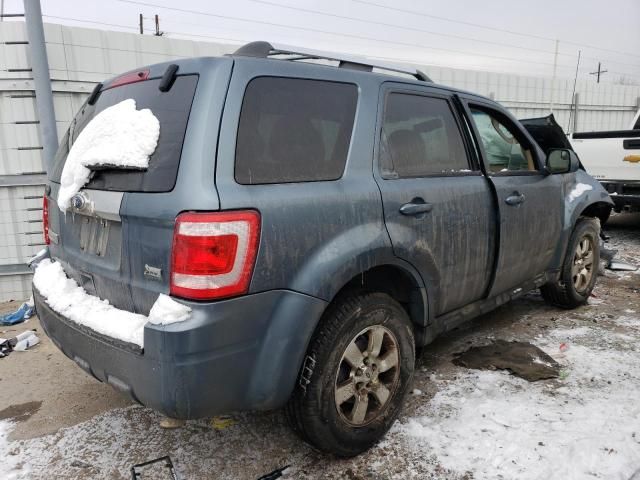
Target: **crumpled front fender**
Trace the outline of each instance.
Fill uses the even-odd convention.
[[[580,169],[574,173],[563,175],[563,182],[564,210],[562,234],[552,261],[554,268],[559,271],[563,263],[568,243],[576,223],[578,219],[589,207],[598,206],[604,209],[608,208],[613,208],[614,204],[609,195],[599,182],[582,169]]]
[[[614,204],[608,193],[601,184],[584,170],[580,169],[575,174],[567,175],[564,183],[565,213],[564,217],[565,221],[564,228],[571,232],[578,218],[589,206],[600,203],[609,206],[613,208]]]

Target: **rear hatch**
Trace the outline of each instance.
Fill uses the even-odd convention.
[[[49,176],[50,182],[48,192],[50,250],[53,257],[62,263],[66,272],[90,293],[108,301],[118,308],[146,315],[159,291],[167,292],[166,269],[170,252],[175,209],[180,209],[185,202],[172,202],[181,163],[198,161],[193,156],[187,160],[183,159],[183,146],[200,76],[193,67],[194,61],[189,59],[185,69],[182,63],[169,91],[161,91],[159,87],[167,65],[158,65],[142,71],[126,74],[106,83],[93,105],[84,103],[62,140]],[[80,197],[65,213],[59,209],[56,202],[61,175],[69,152],[78,136],[94,117],[103,110],[127,99],[135,99],[137,110],[149,108],[160,123],[160,135],[156,149],[149,159],[149,166],[145,171],[108,167],[93,170],[89,181],[79,193]],[[158,203],[167,206],[162,209],[145,207]],[[211,207],[218,208],[217,202]]]

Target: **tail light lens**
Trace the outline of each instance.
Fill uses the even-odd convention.
[[[49,214],[48,199],[46,193],[43,197],[43,207],[42,212],[43,230],[44,240],[46,245],[50,245],[49,228]]]
[[[172,295],[195,300],[218,299],[247,293],[257,252],[260,226],[260,214],[255,211],[234,211],[232,212],[200,213],[184,213],[179,215],[176,220],[173,240],[170,289]]]

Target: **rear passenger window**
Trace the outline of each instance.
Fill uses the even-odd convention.
[[[460,132],[448,103],[445,99],[400,93],[392,93],[387,98],[381,140],[381,165],[383,178],[415,177],[445,174],[453,172],[468,171],[469,165]]]
[[[272,77],[262,77],[253,80],[248,84],[243,101],[236,144],[235,179],[239,184],[263,184],[335,180],[341,177],[344,170],[352,132],[357,101],[357,86],[350,84],[313,80]]]

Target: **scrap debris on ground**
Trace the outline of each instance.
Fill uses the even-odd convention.
[[[0,338],[0,358],[4,358],[14,351],[24,351],[40,343],[40,338],[36,335],[35,330],[27,330],[11,338],[6,339],[4,338]]]
[[[22,303],[18,309],[14,311],[0,316],[0,326],[9,326],[18,324],[23,322],[27,320],[33,316],[34,312],[34,308],[33,297],[29,301]]]
[[[131,474],[132,480],[145,480],[143,479],[156,480],[166,479],[173,480],[179,480],[170,456],[164,456],[159,458],[151,460],[135,465],[131,467]]]
[[[640,272],[605,270],[588,305],[569,312],[547,306],[536,292],[494,311],[435,341],[418,360],[413,389],[401,416],[381,443],[355,459],[331,459],[309,448],[290,431],[281,411],[230,415],[230,422],[190,421],[181,429],[160,429],[158,413],[130,403],[105,386],[85,375],[73,362],[62,356],[45,336],[32,355],[12,355],[1,362],[0,389],[11,393],[0,398],[0,478],[14,479],[67,478],[90,479],[131,478],[130,465],[170,454],[179,479],[190,480],[212,478],[253,480],[284,465],[289,465],[282,478],[371,480],[394,479],[603,479],[638,480],[640,471]],[[476,370],[452,364],[456,354],[474,347],[499,343],[530,342],[560,366],[560,377],[529,382],[504,370]],[[619,250],[615,259],[635,265],[640,264],[640,215],[622,215],[611,220],[608,248]],[[20,330],[0,331],[0,336],[15,336]],[[20,406],[37,400],[42,404]]]
[[[517,376],[529,381],[535,381],[544,379],[557,378],[560,373],[560,364],[538,347],[528,342],[496,340],[488,345],[471,347],[465,351],[454,355],[453,364],[471,369],[500,370],[507,370]]]

